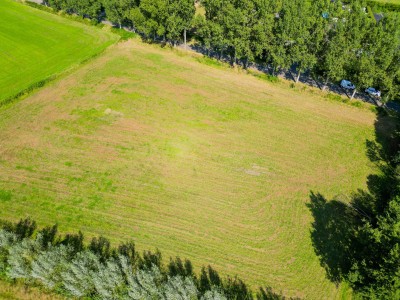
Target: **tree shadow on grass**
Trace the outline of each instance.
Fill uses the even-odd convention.
[[[357,233],[357,229],[364,224],[368,224],[373,227],[377,225],[377,216],[382,214],[387,206],[387,202],[395,192],[398,187],[393,179],[396,174],[393,158],[399,149],[400,137],[396,133],[397,116],[391,116],[384,112],[379,112],[375,125],[376,141],[366,140],[366,154],[371,162],[376,166],[379,171],[367,177],[368,190],[359,190],[350,195],[350,200],[342,201],[338,198],[328,201],[322,194],[310,192],[310,201],[307,205],[314,219],[311,230],[311,239],[315,252],[319,258],[321,265],[326,271],[327,278],[338,285],[344,279],[351,281],[352,266],[361,264],[368,254],[365,250],[365,241]]]
[[[328,279],[337,284],[339,284],[344,275],[350,270],[353,254],[352,246],[354,235],[354,209],[350,207],[342,202],[336,200],[328,201],[320,194],[311,192],[310,197],[310,201],[307,205],[311,212],[314,218],[311,231],[311,238],[316,253],[320,259],[321,265],[325,268]]]

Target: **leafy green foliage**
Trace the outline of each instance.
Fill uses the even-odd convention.
[[[29,284],[39,284],[50,290],[61,293],[69,297],[101,299],[199,299],[203,300],[214,299],[253,299],[252,294],[244,282],[237,278],[223,280],[210,265],[207,269],[203,268],[199,279],[195,276],[190,260],[183,261],[179,258],[171,259],[168,268],[164,268],[160,252],[153,253],[148,251],[144,252],[142,258],[136,251],[132,242],[121,244],[117,249],[111,249],[109,241],[103,237],[93,238],[88,246],[83,246],[77,251],[76,243],[71,240],[81,240],[82,234],[62,236],[56,236],[57,225],[39,230],[34,238],[27,234],[21,240],[20,227],[32,228],[33,221],[26,219],[14,224],[6,223],[0,231],[0,272],[10,279],[17,279]],[[271,299],[279,299],[284,297],[275,294],[268,288]]]

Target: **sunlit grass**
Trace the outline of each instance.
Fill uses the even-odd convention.
[[[139,249],[158,248],[166,255],[177,255],[190,259],[196,267],[210,263],[223,274],[239,275],[253,287],[269,285],[287,295],[318,299],[340,297],[345,291],[327,280],[311,245],[309,229],[312,217],[306,206],[310,191],[320,192],[328,198],[338,194],[345,194],[366,186],[366,177],[373,169],[365,154],[365,140],[374,138],[374,114],[368,110],[354,107],[321,97],[319,92],[311,93],[308,88],[289,88],[286,82],[271,83],[239,71],[171,51],[134,40],[113,46],[101,56],[74,73],[54,83],[26,99],[0,111],[0,197],[0,217],[13,220],[30,215],[42,225],[58,222],[62,232],[82,230],[90,235],[104,235],[115,242],[134,238]]]

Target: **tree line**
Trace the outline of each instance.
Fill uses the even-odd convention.
[[[400,73],[400,53],[399,18],[397,14],[388,13],[377,23],[372,12],[366,9],[365,2],[356,0],[346,4],[340,1],[320,0],[313,1],[301,0],[282,1],[278,0],[228,0],[203,0],[202,4],[206,11],[205,17],[196,17],[195,26],[198,38],[209,51],[219,53],[219,57],[226,53],[230,58],[232,64],[240,63],[246,68],[249,63],[256,61],[271,67],[273,73],[282,70],[295,69],[297,82],[301,74],[307,71],[322,78],[325,86],[329,81],[336,82],[342,79],[351,80],[358,88],[377,87],[383,91],[388,99],[393,98],[399,93]]]
[[[126,26],[137,32],[141,33],[146,39],[157,40],[161,38],[175,45],[184,38],[184,33],[191,28],[191,24],[195,13],[195,5],[193,0],[43,0],[43,4],[52,8],[58,11],[62,10],[70,14],[75,14],[95,20],[100,21],[106,19],[119,27]]]
[[[39,285],[47,290],[69,297],[89,299],[131,299],[144,300],[148,299],[183,300],[249,300],[288,299],[280,294],[276,294],[269,288],[260,288],[255,297],[245,283],[237,277],[222,278],[212,267],[202,268],[200,275],[196,275],[190,260],[182,260],[178,257],[170,260],[165,266],[160,252],[145,251],[141,254],[136,250],[135,245],[132,241],[121,244],[117,247],[113,248],[105,237],[94,237],[88,244],[84,243],[83,233],[59,235],[57,225],[46,227],[38,230],[35,221],[28,218],[15,223],[2,221],[0,225],[0,278],[22,282],[27,285]]]
[[[231,65],[239,64],[246,68],[254,62],[268,67],[273,75],[282,70],[296,70],[296,83],[302,74],[307,72],[322,81],[324,90],[329,81],[335,83],[343,79],[351,80],[357,88],[352,96],[360,89],[374,87],[381,90],[385,100],[395,99],[400,94],[400,14],[387,12],[381,20],[375,20],[373,12],[363,0],[340,1],[320,0],[201,0],[200,4],[205,9],[205,14],[196,14],[195,4],[194,0],[44,0],[44,4],[56,9],[100,21],[106,19],[120,27],[126,26],[139,33],[147,40],[165,41],[175,45],[185,41],[188,32],[203,47],[208,55],[222,59],[229,58]]]

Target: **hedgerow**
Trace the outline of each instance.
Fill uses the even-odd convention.
[[[192,263],[188,260],[182,260],[178,257],[169,261],[168,265],[164,265],[160,251],[145,251],[141,254],[137,252],[133,242],[123,243],[113,248],[108,240],[103,237],[93,238],[88,244],[84,244],[84,237],[82,233],[62,235],[58,234],[56,225],[37,230],[36,222],[29,218],[21,220],[17,223],[1,222],[0,237],[0,278],[8,280],[22,282],[27,285],[39,286],[47,290],[69,297],[91,299],[171,299],[203,300],[254,299],[253,293],[243,281],[236,277],[228,277],[223,280],[211,266],[203,267],[199,276],[194,273]],[[257,293],[256,299],[286,299],[282,295],[273,293],[270,288],[262,289]]]

